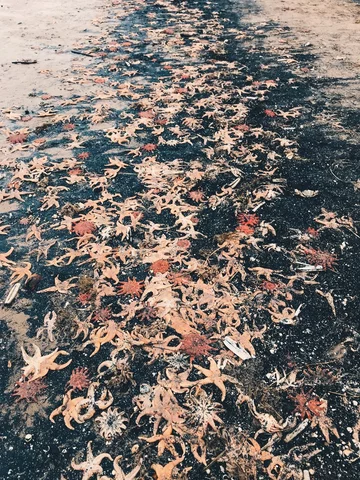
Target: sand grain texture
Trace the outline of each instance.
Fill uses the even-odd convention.
[[[41,0],[24,0],[20,2],[13,0],[4,0],[0,7],[0,72],[0,108],[15,106],[22,106],[29,108],[39,104],[39,98],[28,96],[35,92],[42,92],[51,95],[61,95],[65,89],[74,88],[61,84],[61,79],[54,76],[50,78],[40,71],[50,70],[55,75],[71,67],[72,62],[89,62],[89,58],[72,54],[71,50],[77,43],[82,41],[88,34],[96,32],[96,26],[92,23],[93,19],[99,15],[99,7],[104,3],[99,0],[53,0],[49,1]],[[24,60],[36,60],[37,64],[25,65],[11,63]]]
[[[263,22],[273,22],[282,27],[290,28],[287,40],[284,40],[283,36],[269,35],[267,39],[267,45],[279,51],[291,51],[297,48],[308,47],[308,51],[317,57],[313,67],[313,74],[318,77],[322,77],[341,81],[341,87],[327,86],[328,96],[337,98],[342,105],[350,107],[358,105],[359,78],[360,64],[360,4],[349,1],[323,0],[255,0],[258,10],[255,14],[252,8],[245,20],[255,24]]]

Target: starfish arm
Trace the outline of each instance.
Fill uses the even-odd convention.
[[[199,382],[197,381],[191,381],[187,380],[185,381],[181,381],[180,384],[180,389],[184,390],[183,391],[178,393],[182,393],[186,391],[190,388],[194,386]]]
[[[69,355],[68,353],[63,351],[59,351],[57,347],[54,351],[47,355],[46,354],[46,358],[52,361],[54,361],[60,354],[64,353],[65,355]]]
[[[26,363],[30,364],[32,360],[32,358],[26,351],[23,346],[21,346],[21,350],[23,358]]]
[[[226,396],[226,390],[224,382],[219,378],[220,379],[214,379],[213,383],[219,388],[222,393],[221,401],[224,401]]]
[[[50,417],[49,415],[49,420],[53,423],[55,423],[54,417],[62,413],[63,405],[61,405],[61,406],[51,412]]]
[[[197,387],[201,387],[203,385],[207,385],[213,383],[212,379],[211,379],[207,377],[206,377],[202,379],[201,379],[196,382],[197,386]],[[201,388],[198,389],[201,390]]]
[[[206,376],[207,376],[207,375],[209,372],[209,370],[202,367],[198,365],[193,364],[195,365],[194,366],[195,368]]]
[[[83,423],[87,420],[93,417],[95,413],[95,409],[92,407],[91,407],[83,414],[78,413],[76,421],[79,423]]]
[[[68,414],[64,415],[64,422],[66,427],[71,430],[74,430],[74,428],[71,423],[71,422],[73,418],[70,414],[69,412]]]
[[[87,462],[90,462],[91,459],[91,462],[94,458],[92,451],[92,441],[89,441],[87,445]]]
[[[124,480],[134,480],[139,472],[141,467],[142,461],[140,461],[140,463],[130,472],[124,477]],[[119,480],[122,480],[120,476]]]
[[[60,365],[55,363],[54,362],[52,366],[50,366],[51,371],[52,370],[61,370],[67,367],[72,361],[72,359],[69,360],[69,361],[64,364]]]
[[[153,435],[152,437],[147,437],[139,436],[138,438],[142,440],[144,440],[149,443],[153,443],[158,441],[162,439],[163,437],[163,435],[161,434],[157,435]]]
[[[100,364],[97,370],[97,373],[100,375],[102,375],[106,372],[102,371],[105,369],[105,371],[109,369],[113,366],[113,362],[110,360],[106,361],[105,361]]]
[[[26,377],[27,377],[34,371],[34,367],[31,363],[30,365],[28,365],[24,367],[22,367],[23,372],[23,376]]]
[[[105,391],[103,396],[96,402],[94,403],[102,410],[103,410],[109,407],[113,402],[113,397],[110,391],[106,390]],[[108,400],[105,399],[108,392],[109,396]]]
[[[55,287],[51,287],[41,290],[37,291],[37,293],[41,293],[54,292],[52,291],[56,292],[57,290],[57,288]]]
[[[91,468],[91,469],[85,472],[84,473],[82,480],[90,480],[96,473],[96,475],[100,474],[99,475],[103,473],[103,469],[100,465],[96,465],[92,467]]]
[[[71,468],[75,470],[85,470],[87,467],[87,462],[84,462],[77,464],[74,462],[74,458],[71,462]]]
[[[95,348],[94,349],[94,350],[90,356],[91,357],[92,357],[99,352],[100,348],[101,348],[101,344],[99,340],[98,342],[93,342]],[[90,343],[92,343],[91,341]]]

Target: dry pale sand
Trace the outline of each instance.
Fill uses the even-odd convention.
[[[60,95],[67,89],[74,88],[61,83],[61,71],[70,70],[72,62],[88,62],[92,59],[72,54],[71,49],[86,39],[89,34],[97,34],[96,22],[92,20],[101,14],[101,7],[105,4],[104,0],[2,0],[0,6],[0,109],[15,106],[29,108],[39,103],[39,97],[30,96],[33,92],[53,95]],[[31,65],[14,64],[11,62],[25,59],[36,60],[37,64]],[[52,71],[54,75],[50,77],[41,72],[48,70]]]
[[[2,0],[0,7],[0,108],[16,106],[28,108],[39,103],[40,97],[31,97],[33,92],[60,96],[64,91],[77,88],[64,84],[60,81],[62,71],[70,69],[72,62],[87,63],[89,59],[72,54],[70,50],[90,34],[95,35],[98,29],[92,20],[100,15],[105,0]],[[292,36],[287,40],[281,37],[268,36],[269,47],[282,51],[291,49],[304,44],[308,45],[309,51],[317,56],[314,73],[320,77],[342,78],[342,88],[328,89],[329,96],[334,95],[348,106],[359,104],[358,83],[360,60],[360,5],[349,0],[255,0],[259,10],[258,14],[248,16],[246,20],[256,24],[273,21],[282,26],[290,27]],[[16,65],[11,62],[25,59],[38,61],[33,65]],[[40,72],[50,70],[54,73],[51,78]]]
[[[255,0],[259,12],[247,16],[246,20],[256,24],[263,22],[275,22],[281,27],[289,27],[290,31],[287,39],[284,40],[283,36],[270,35],[267,40],[269,48],[273,48],[279,51],[290,51],[295,48],[306,45],[309,52],[316,55],[315,67],[312,73],[318,76],[337,79],[341,79],[341,86],[327,89],[329,96],[334,95],[346,106],[359,106],[360,102],[359,89],[360,55],[360,4],[349,0]]]

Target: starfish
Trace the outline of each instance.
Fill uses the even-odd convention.
[[[83,475],[82,480],[88,480],[94,475],[100,475],[103,473],[103,469],[101,465],[102,460],[106,458],[113,461],[113,458],[107,453],[102,453],[94,457],[91,447],[92,442],[90,440],[87,445],[87,452],[86,461],[79,463],[80,464],[75,463],[73,458],[71,463],[71,467],[75,470],[83,470]]]
[[[89,386],[86,397],[81,396],[73,399],[71,397],[75,389],[70,389],[64,396],[62,405],[53,411],[48,419],[54,423],[54,417],[60,414],[62,414],[64,418],[64,422],[67,428],[74,430],[74,428],[71,423],[73,420],[80,424],[93,417],[95,413],[95,406],[102,410],[104,410],[112,404],[113,398],[110,392],[105,388],[101,394],[99,400],[96,400],[95,395],[95,391],[99,384],[100,383],[94,382]],[[85,413],[82,413],[83,409]]]
[[[36,344],[32,344],[35,351],[33,358],[27,353],[23,347],[21,347],[23,358],[28,365],[22,368],[24,371],[24,376],[27,377],[32,374],[34,375],[29,379],[32,381],[43,377],[47,374],[49,370],[60,370],[66,368],[72,361],[71,359],[63,365],[59,365],[55,363],[56,358],[61,354],[64,355],[69,355],[66,351],[60,350],[62,351],[55,350],[51,353],[47,355],[42,356],[40,349]]]
[[[71,284],[71,281],[78,277],[72,277],[66,280],[62,281],[60,281],[58,275],[55,279],[55,285],[52,287],[38,291],[37,293],[53,292],[57,292],[65,294],[72,288],[73,288],[77,285],[75,284]]]
[[[74,428],[70,422],[74,420],[79,424],[83,423],[88,418],[84,418],[80,413],[82,403],[86,400],[83,396],[72,399],[71,397],[74,390],[72,389],[64,394],[62,405],[57,408],[50,414],[49,418],[52,423],[55,423],[54,417],[60,414],[62,414],[64,418],[64,422],[67,428],[74,430]]]
[[[113,463],[115,475],[114,480],[134,480],[140,470],[142,461],[130,472],[127,474],[125,474],[119,463],[122,458],[122,456],[117,456],[114,461]],[[103,477],[103,476],[99,478],[101,479],[99,480],[113,480],[108,477]]]
[[[196,381],[194,382],[187,380],[190,373],[191,369],[185,371],[180,373],[178,373],[171,369],[166,369],[166,374],[169,380],[159,380],[158,383],[163,386],[170,389],[173,393],[177,393],[181,394],[187,392],[189,389],[191,387],[197,383]]]
[[[56,244],[56,241],[51,241],[49,242],[41,242],[39,245],[38,249],[36,250],[37,254],[37,260],[38,262],[42,255],[45,259],[47,259],[50,248]]]
[[[165,450],[169,450],[172,455],[177,456],[175,445],[177,442],[181,445],[184,450],[185,446],[183,442],[180,438],[177,438],[172,434],[173,428],[171,424],[166,426],[161,434],[154,435],[151,437],[146,437],[140,436],[139,439],[144,440],[149,443],[153,443],[158,442],[158,455],[159,457],[163,454]]]
[[[83,255],[80,251],[72,249],[66,249],[66,253],[60,257],[59,258],[58,260],[61,261],[65,261],[63,260],[68,259],[66,265],[70,265],[73,261],[76,258]]]
[[[6,266],[13,265],[16,263],[12,261],[7,258],[8,257],[11,255],[15,248],[11,247],[8,252],[2,253],[0,253],[0,266],[1,268],[4,264]]]
[[[120,267],[112,264],[109,264],[112,266],[108,267],[103,267],[102,272],[105,278],[113,280],[116,284],[119,283],[119,279],[117,275],[120,273]]]
[[[76,316],[73,320],[77,326],[77,330],[74,337],[72,338],[74,339],[78,338],[82,333],[83,335],[83,339],[84,341],[87,337],[89,332],[90,327],[91,329],[92,324],[86,320],[82,321]]]
[[[34,224],[28,229],[26,236],[26,242],[27,242],[33,237],[40,241],[42,239],[41,236],[42,230]]]
[[[122,342],[125,337],[124,333],[121,329],[117,323],[110,319],[106,324],[92,331],[90,335],[90,339],[82,345],[84,349],[88,345],[93,344],[95,349],[90,356],[94,356],[100,350],[101,346],[107,343],[112,342],[115,338],[119,338]]]
[[[10,278],[11,278],[11,284],[17,283],[25,277],[28,279],[32,277],[31,267],[32,267],[31,263],[25,261],[24,266],[20,266],[10,267],[13,273],[12,274]]]
[[[233,383],[237,383],[236,379],[230,376],[223,374],[217,364],[213,358],[209,358],[210,365],[210,369],[206,369],[198,365],[194,365],[195,368],[205,375],[205,378],[201,379],[197,382],[198,386],[204,385],[211,384],[211,383],[218,387],[222,393],[221,401],[224,401],[226,394],[226,390],[224,382],[229,381]]]
[[[8,193],[7,200],[14,199],[18,200],[23,202],[25,200],[23,199],[22,199],[21,195],[27,195],[31,193],[32,192],[20,192],[17,190],[12,190],[12,191]]]
[[[70,135],[71,139],[71,142],[69,142],[66,148],[67,150],[71,150],[77,148],[86,148],[81,145],[86,142],[85,141],[85,140],[80,141],[80,137],[79,135],[75,133]]]
[[[136,424],[139,425],[141,418],[145,416],[153,417],[155,419],[153,429],[153,434],[156,435],[160,424],[163,419],[167,422],[166,426],[171,425],[175,428],[179,428],[179,426],[185,422],[184,418],[185,410],[179,405],[177,400],[173,393],[160,385],[156,385],[150,392],[145,395],[137,397],[136,403],[137,403],[141,410],[136,419]]]
[[[181,457],[176,458],[164,466],[163,466],[159,464],[152,464],[151,468],[155,471],[157,480],[172,480],[173,476],[172,473],[175,467],[176,466],[184,460],[184,457],[185,451],[183,448],[183,456]]]

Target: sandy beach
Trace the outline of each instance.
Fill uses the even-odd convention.
[[[358,357],[360,346],[359,315],[360,178],[358,108],[359,25],[357,4],[343,0],[89,0],[5,0],[0,6],[0,366],[1,478],[12,480],[359,480],[360,426]]]
[[[342,1],[330,0],[255,0],[256,14],[251,4],[251,13],[245,16],[245,20],[256,25],[271,23],[288,30],[286,38],[282,36],[271,34],[267,37],[266,46],[279,54],[289,52],[306,47],[309,53],[315,55],[315,61],[307,73],[316,77],[340,80],[342,85],[328,85],[324,90],[329,98],[336,101],[346,107],[359,106],[360,42],[360,4],[349,0]]]
[[[98,30],[93,21],[101,14],[101,8],[105,3],[101,0],[24,0],[20,2],[15,0],[4,0],[0,5],[0,108],[15,106],[29,108],[39,103],[39,99],[28,95],[39,93],[51,95],[61,95],[67,87],[62,84],[60,72],[71,69],[72,62],[81,62],[85,64],[89,60],[71,53],[71,49],[75,48],[77,43],[83,41],[89,34],[95,35]],[[37,63],[28,65],[11,63],[24,60],[37,61]],[[53,73],[52,79],[42,73],[49,70]]]

